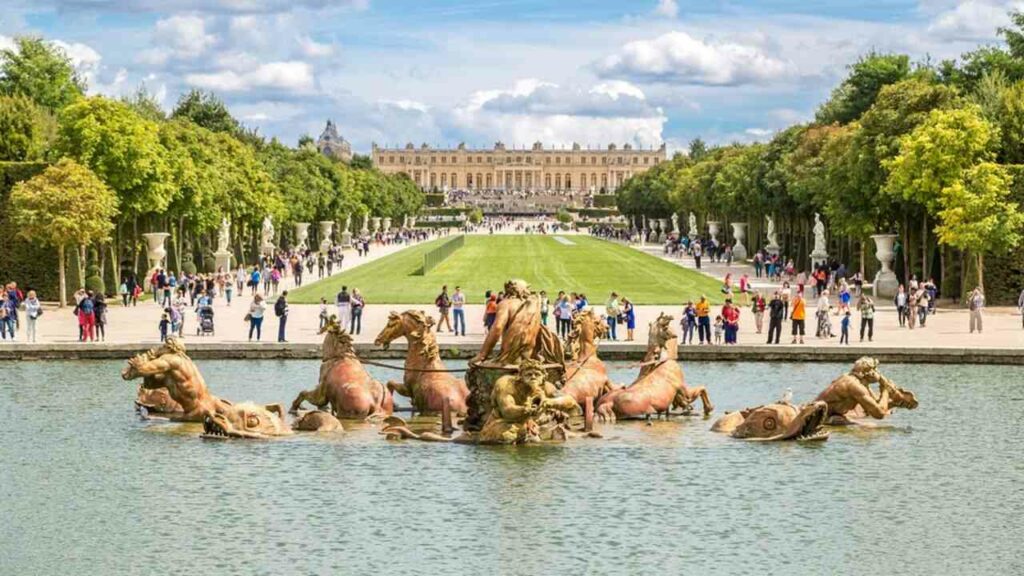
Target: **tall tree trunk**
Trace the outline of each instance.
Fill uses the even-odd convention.
[[[981,290],[984,295],[984,284],[983,280],[984,272],[984,255],[982,251],[978,251],[977,256],[977,285]]]
[[[79,283],[79,287],[85,287],[86,271],[86,261],[87,247],[84,245],[79,245],[78,250],[79,255],[78,260],[77,267]]]
[[[924,281],[931,275],[931,271],[928,260],[928,215],[925,213],[922,220],[921,238],[922,243],[921,250],[922,273],[921,280]]]
[[[903,229],[903,242],[902,251],[904,274],[903,283],[907,285],[912,274],[910,269],[909,248],[909,240],[910,236],[909,229],[909,223],[906,214],[904,214]]]
[[[133,231],[131,239],[132,255],[132,270],[138,279],[139,261],[139,239],[138,218],[136,215],[133,219]]]
[[[859,244],[859,270],[861,278],[864,279],[866,275],[865,248],[865,241],[860,239]]]
[[[59,302],[58,307],[63,308],[67,300],[66,293],[66,264],[65,249],[64,245],[58,245],[59,267]]]

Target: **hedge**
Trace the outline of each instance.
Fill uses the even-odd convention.
[[[17,282],[22,291],[35,290],[43,301],[54,301],[58,299],[58,289],[59,277],[56,248],[29,242],[20,237],[11,219],[10,194],[11,190],[18,182],[29,179],[41,172],[47,167],[47,163],[31,162],[0,162],[0,282]],[[67,278],[69,286],[77,282],[75,272],[77,264],[75,247],[70,246],[66,248],[67,259],[66,266]],[[72,294],[75,289],[68,289],[68,295]]]
[[[424,205],[429,208],[436,207],[440,207],[444,205],[445,201],[446,195],[442,193],[427,193],[423,195],[425,196]]]
[[[458,228],[462,227],[463,223],[455,220],[437,221],[421,221],[417,220],[415,228],[431,229],[450,228]]]
[[[617,198],[615,194],[602,194],[593,196],[593,206],[596,208],[617,208]]]
[[[421,213],[421,215],[428,216],[457,216],[463,214],[468,213],[473,209],[469,208],[449,207],[444,207],[440,208],[430,208],[424,209]]]
[[[617,222],[606,222],[586,220],[579,220],[574,224],[579,228],[602,227],[610,226],[619,229],[623,229],[627,227],[627,223]]]
[[[619,211],[615,209],[584,208],[578,210],[578,213],[581,218],[587,219],[612,217],[620,215]]]

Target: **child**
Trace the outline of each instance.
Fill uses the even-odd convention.
[[[717,345],[721,344],[723,332],[724,332],[724,322],[722,316],[718,315],[715,319],[714,326],[714,336],[715,344]]]
[[[321,298],[319,317],[319,328],[323,329],[327,323],[328,319],[327,302],[325,298]]]
[[[840,344],[849,344],[849,331],[851,319],[851,313],[848,309],[844,315],[843,319],[841,321],[841,335]]]
[[[170,319],[169,314],[166,312],[162,314],[160,322],[159,321],[160,341],[162,342],[166,341],[166,340],[170,326]]]

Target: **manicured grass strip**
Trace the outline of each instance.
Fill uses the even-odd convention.
[[[317,303],[322,296],[331,301],[343,285],[359,288],[369,303],[412,304],[432,304],[442,285],[461,286],[470,303],[483,303],[485,290],[500,290],[508,278],[523,278],[536,290],[545,289],[552,297],[559,290],[584,292],[595,305],[602,304],[613,290],[632,299],[635,304],[679,304],[705,293],[714,302],[721,302],[720,284],[711,278],[625,246],[585,236],[572,236],[573,245],[560,244],[552,236],[534,235],[506,235],[484,236],[466,236],[465,245],[425,275],[415,275],[423,261],[423,254],[448,239],[436,240],[404,251],[319,282],[307,285],[292,292],[291,301],[298,303]]]

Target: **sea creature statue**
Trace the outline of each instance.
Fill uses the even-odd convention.
[[[469,392],[465,382],[451,375],[441,360],[435,334],[432,330],[434,323],[433,318],[420,311],[409,310],[400,314],[392,312],[386,325],[375,339],[375,344],[387,348],[393,340],[404,337],[409,344],[404,366],[405,370],[402,382],[388,381],[387,388],[392,392],[410,398],[413,406],[419,413],[440,413],[447,401],[453,414],[464,415],[467,409],[466,402]]]
[[[338,419],[328,412],[320,410],[314,410],[305,413],[294,421],[291,428],[296,431],[307,432],[340,432],[344,431],[342,424]]]
[[[172,336],[159,346],[130,359],[121,374],[123,379],[127,381],[143,378],[142,388],[148,390],[166,387],[168,397],[180,406],[182,412],[168,413],[168,418],[175,421],[203,422],[206,418],[225,411],[230,407],[231,403],[217,398],[210,393],[200,372],[186,353],[185,346],[179,338]]]
[[[580,406],[584,405],[588,396],[595,401],[613,389],[606,367],[597,354],[598,340],[607,336],[609,331],[608,325],[591,309],[577,314],[573,319],[572,330],[565,341],[567,381],[561,392],[573,397]]]
[[[294,434],[285,419],[284,409],[280,404],[262,405],[247,402],[228,406],[225,410],[208,416],[203,420],[204,438],[229,438],[264,439]]]
[[[630,386],[613,390],[599,399],[596,412],[602,421],[614,422],[618,418],[635,418],[670,412],[674,408],[688,410],[697,397],[701,399],[705,417],[714,410],[705,387],[687,388],[681,366],[677,361],[677,336],[671,326],[672,316],[661,314],[650,324],[648,348],[638,377]]]
[[[816,401],[826,402],[828,409],[828,424],[835,425],[864,424],[865,418],[883,419],[889,415],[892,407],[915,409],[919,405],[916,397],[912,392],[897,387],[877,370],[879,363],[875,358],[863,357],[856,361],[850,372],[839,377],[817,396]],[[878,382],[880,389],[879,396],[875,396],[869,384]]]
[[[151,414],[164,414],[183,413],[184,411],[181,406],[170,395],[166,387],[150,388],[140,384],[135,402],[137,408],[142,409]]]
[[[829,434],[824,428],[828,408],[825,402],[816,401],[799,406],[784,402],[779,402],[727,413],[713,424],[711,431],[729,434],[735,438],[756,441],[778,441],[785,440],[808,441],[822,441],[828,439]]]
[[[393,409],[393,398],[391,392],[382,384],[371,377],[356,355],[350,335],[340,327],[333,314],[319,333],[324,335],[319,382],[315,389],[300,392],[289,409],[293,413],[297,413],[302,404],[307,401],[320,409],[330,404],[332,416],[342,418],[364,418],[389,415]]]
[[[535,360],[525,360],[519,366],[518,373],[505,375],[496,380],[491,391],[491,409],[476,440],[482,444],[518,444],[542,441],[563,440],[568,437],[568,419],[578,408],[575,399],[566,395],[559,395],[548,380],[548,374],[542,363]]]

